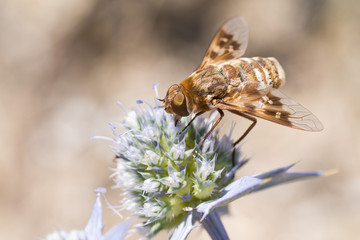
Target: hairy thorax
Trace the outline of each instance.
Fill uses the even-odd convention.
[[[184,86],[192,100],[194,108],[192,112],[208,111],[212,107],[210,103],[212,99],[217,98],[223,98],[226,94],[228,87],[228,81],[217,67],[213,65],[209,65],[199,70],[194,72],[191,76],[183,81],[180,85]]]

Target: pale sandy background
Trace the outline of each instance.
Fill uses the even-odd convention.
[[[92,135],[111,135],[108,123],[120,120],[124,112],[115,104],[119,100],[128,109],[134,106],[137,99],[152,101],[154,96],[151,86],[156,81],[160,82],[159,90],[162,97],[171,84],[180,82],[199,64],[213,34],[228,17],[239,15],[244,16],[250,27],[249,47],[246,56],[274,56],[281,62],[287,74],[287,82],[283,91],[306,106],[321,119],[326,129],[320,133],[302,132],[261,120],[243,144],[243,152],[253,160],[238,174],[254,174],[302,160],[294,169],[300,171],[337,168],[340,172],[334,176],[291,184],[249,196],[231,204],[231,215],[222,218],[231,239],[360,239],[360,104],[360,1],[314,0],[292,1],[287,0],[223,1],[113,0],[48,0],[44,1],[2,0],[0,4],[0,210],[0,239],[33,239],[44,236],[58,227],[66,229],[81,228],[86,224],[94,199],[93,189],[99,186],[110,188],[113,182],[109,178],[113,155],[106,141],[90,141]],[[227,113],[224,130],[235,120],[237,124],[236,134],[240,135],[250,123]],[[107,211],[105,215],[106,230],[120,219]],[[189,239],[209,239],[205,231],[198,229],[191,233]],[[119,191],[110,191],[107,195],[111,203],[116,204],[120,195]],[[156,238],[165,240],[170,233],[162,233]]]

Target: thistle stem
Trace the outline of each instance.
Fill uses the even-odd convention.
[[[216,210],[217,209],[215,209],[211,211],[207,217],[203,220],[202,225],[206,230],[210,236],[213,240],[229,240],[229,238],[224,227],[218,214]]]

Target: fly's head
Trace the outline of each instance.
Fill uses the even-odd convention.
[[[165,105],[165,111],[170,114],[174,116],[175,125],[177,124],[181,117],[184,117],[189,115],[192,111],[191,102],[190,98],[185,89],[182,85],[174,84],[169,88],[165,97],[165,98],[161,100]]]

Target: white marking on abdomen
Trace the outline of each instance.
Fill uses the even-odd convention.
[[[255,78],[256,76],[257,81],[265,83],[265,79],[263,79],[263,76],[261,70],[253,64],[255,60],[255,62],[257,61],[253,58],[241,58],[244,60],[251,66],[255,73]]]
[[[265,80],[263,79],[262,78],[262,74],[258,68],[255,68],[251,63],[251,67],[252,66],[255,73],[256,77],[259,82],[263,82]]]

